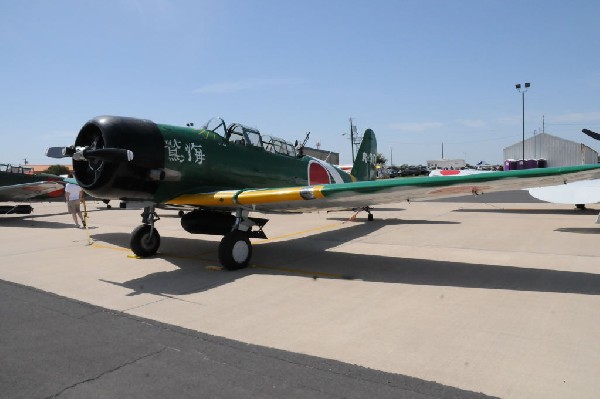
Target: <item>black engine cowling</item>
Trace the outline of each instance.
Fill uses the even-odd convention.
[[[149,170],[164,168],[165,160],[164,139],[157,125],[151,121],[127,117],[109,116],[99,116],[87,122],[80,131],[76,139],[75,147],[85,147],[90,150],[96,150],[108,148],[131,150],[135,156],[131,162],[111,162],[105,159],[94,158],[83,160],[73,160],[73,170],[79,185],[92,195],[100,198],[113,199],[150,200],[158,187],[159,182],[149,177]]]

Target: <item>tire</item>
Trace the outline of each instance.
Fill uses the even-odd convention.
[[[150,225],[144,224],[137,227],[132,233],[130,241],[130,248],[138,257],[146,257],[154,255],[157,251],[160,245],[160,235],[156,229],[152,229]]]
[[[220,263],[228,270],[237,270],[242,269],[248,266],[252,253],[252,247],[247,233],[237,230],[224,236],[219,245],[218,254]]]

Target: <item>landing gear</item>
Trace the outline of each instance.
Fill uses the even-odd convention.
[[[219,245],[218,252],[219,262],[228,270],[238,270],[248,266],[252,253],[252,247],[248,237],[248,233],[240,230],[234,230],[224,236]]]
[[[368,212],[367,213],[367,221],[373,221],[374,219],[374,217],[372,213],[370,212],[374,209],[373,208],[369,206],[364,206],[366,207],[359,208],[355,208],[352,210],[356,212],[355,213],[350,219],[352,221],[356,220],[357,215],[362,211]]]
[[[252,248],[249,237],[266,239],[267,238],[262,229],[268,220],[259,218],[249,218],[249,211],[240,208],[236,210],[235,222],[231,230],[225,234],[220,243],[218,253],[221,264],[228,270],[238,270],[248,266],[252,253]],[[255,231],[251,230],[256,226],[259,229]]]
[[[187,231],[194,234],[203,234],[224,235],[218,247],[218,259],[226,270],[239,270],[248,266],[252,255],[252,246],[249,238],[267,238],[262,229],[268,220],[260,218],[251,218],[247,209],[238,208],[234,217],[230,212],[221,212],[198,209],[184,215],[181,220],[182,227]],[[160,236],[153,224],[160,219],[156,213],[153,206],[145,207],[142,216],[142,224],[133,231],[130,240],[130,248],[138,257],[146,257],[155,255],[160,245]]]
[[[158,232],[154,227],[154,223],[160,219],[154,210],[154,207],[146,207],[141,215],[143,224],[137,227],[132,233],[130,241],[130,248],[138,257],[146,257],[154,255],[157,251],[160,245],[160,236]]]
[[[367,221],[373,221],[374,219],[374,217],[372,213],[370,212],[374,209],[373,208],[369,206],[365,206],[364,208],[363,206],[363,210],[367,212]]]
[[[160,236],[157,230],[148,225],[143,224],[137,227],[132,233],[130,241],[130,248],[138,257],[146,257],[154,255],[157,251],[160,245]]]

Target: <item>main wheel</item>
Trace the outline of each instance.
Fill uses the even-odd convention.
[[[150,225],[144,224],[137,227],[132,233],[130,241],[130,249],[138,256],[143,257],[147,257],[155,254],[160,246],[160,235],[156,229],[152,229]]]
[[[238,270],[248,266],[252,253],[252,247],[247,233],[237,230],[236,230],[224,236],[220,243],[218,252],[219,260],[224,267],[229,270]]]

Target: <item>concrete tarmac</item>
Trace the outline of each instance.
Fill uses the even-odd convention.
[[[581,212],[570,206],[542,203],[497,203],[491,195],[469,202],[421,202],[390,204],[376,208],[374,222],[367,222],[364,214],[349,222],[350,213],[319,213],[299,215],[270,215],[265,230],[270,240],[254,240],[252,267],[235,273],[220,269],[216,255],[219,237],[190,235],[181,229],[175,211],[159,211],[158,229],[163,240],[157,256],[136,260],[128,249],[129,233],[141,222],[140,210],[104,209],[103,203],[90,203],[90,230],[75,229],[63,203],[38,203],[32,216],[10,215],[0,217],[0,279],[107,309],[116,314],[142,318],[234,341],[345,363],[400,376],[407,376],[453,388],[506,398],[596,398],[600,388],[600,274],[600,225],[595,224],[599,207]]]

